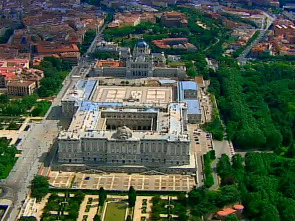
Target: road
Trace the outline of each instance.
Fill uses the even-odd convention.
[[[246,57],[254,46],[260,42],[262,40],[270,26],[272,25],[275,19],[275,17],[273,17],[268,14],[264,12],[265,18],[261,26],[260,32],[257,38],[247,47],[245,49],[237,59],[240,64],[244,64],[246,63],[248,59]]]
[[[102,39],[102,33],[106,27],[107,24],[104,24],[100,30],[98,32],[96,36],[92,42],[86,53],[86,54],[93,53],[95,50],[97,43],[101,41]]]
[[[6,219],[9,221],[16,220],[22,205],[29,192],[30,183],[33,178],[38,172],[53,144],[62,126],[59,123],[61,116],[61,100],[68,89],[74,85],[77,81],[86,76],[90,69],[91,62],[88,62],[86,58],[81,58],[78,66],[74,67],[65,80],[64,80],[62,88],[53,102],[44,119],[40,122],[36,122],[30,123],[30,130],[22,132],[23,139],[19,146],[22,151],[21,155],[7,178],[3,183],[4,188],[10,190],[10,198],[13,202],[13,204]],[[88,52],[92,52],[96,46],[96,43],[101,40],[101,34],[104,28],[96,34],[97,35],[91,45]]]

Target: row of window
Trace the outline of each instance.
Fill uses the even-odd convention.
[[[141,158],[141,162],[166,162],[166,159],[171,159],[170,157],[163,158],[159,158],[159,155],[142,156],[132,155],[123,155],[125,156],[119,155],[109,155],[108,158],[126,160],[130,159],[128,160],[134,159],[134,160],[138,157],[144,157],[142,158]],[[88,152],[88,154],[86,157],[85,155],[81,158],[84,160],[92,160],[97,161],[99,158],[101,162],[104,158],[104,161],[107,161],[107,159],[106,155],[94,156],[95,157],[91,156]],[[72,158],[76,159],[77,157],[77,155],[65,154],[59,154],[59,159]],[[187,158],[187,156],[177,156],[172,158],[172,161],[177,161],[186,160]],[[155,158],[157,159],[154,159]]]
[[[189,149],[187,145],[174,144],[162,143],[153,143],[147,142],[149,143],[141,143],[140,148],[140,152],[143,153],[160,152],[165,153],[170,152],[171,154],[175,154],[179,155],[180,153],[185,154],[187,153]],[[121,152],[136,153],[138,144],[139,143],[129,142],[120,143],[122,142],[116,144],[114,143],[110,144],[111,152],[114,153],[114,152],[121,153]],[[81,151],[83,152],[87,151],[100,152],[106,152],[108,147],[110,146],[107,145],[103,145],[99,142],[96,140],[89,141],[91,140],[84,142],[83,142],[81,146]],[[70,144],[72,145],[69,144],[65,146],[61,145],[60,144],[59,151],[60,152],[67,152],[69,153],[78,151],[78,144],[74,143]],[[168,149],[168,145],[170,146],[169,151]]]
[[[156,153],[154,152],[163,153],[167,153],[167,146],[165,146],[163,147],[165,148],[152,146],[151,148],[149,147],[142,148],[144,147],[142,146],[141,145],[140,152],[141,153]],[[114,145],[112,148],[111,146],[111,153],[127,153],[132,154],[132,153],[136,154],[137,153],[137,149],[136,147],[132,149],[132,147],[129,147],[129,148],[125,146],[117,147],[115,149]],[[188,149],[184,147],[182,148],[176,148],[172,147],[170,150],[170,155],[174,155],[187,154]],[[101,146],[99,147],[82,147],[82,152],[88,151],[99,152],[106,152],[106,149],[102,149],[104,148]],[[77,153],[77,149],[67,148],[60,148],[59,151],[61,153]],[[90,154],[89,152],[88,155]]]
[[[169,161],[171,162],[166,161],[166,159],[163,160],[159,159],[153,159],[149,161],[148,159],[141,159],[141,163],[147,162],[148,163],[159,163],[173,165],[184,165],[188,163],[184,161]],[[112,163],[132,164],[136,164],[137,163],[136,160],[112,160]],[[101,158],[93,158],[87,157],[89,158],[83,158],[83,160],[86,160],[98,162],[98,161],[102,162],[106,162],[108,160]],[[79,160],[75,159],[68,159],[69,164],[70,163],[75,162],[79,162]],[[64,159],[63,162],[65,162],[68,160]]]
[[[147,76],[147,72],[145,71],[132,71],[132,75],[135,76]]]
[[[134,68],[148,68],[148,64],[132,64],[131,67]]]
[[[149,113],[139,114],[130,114],[114,113],[116,114],[112,113],[108,113],[104,112],[103,114],[102,112],[102,117],[105,118],[120,118],[118,119],[125,118],[132,119],[137,118],[141,118],[146,119],[144,118],[150,119],[154,117],[156,117],[157,113],[152,113],[154,114]]]

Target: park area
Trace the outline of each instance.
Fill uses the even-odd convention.
[[[43,211],[42,221],[52,221],[57,220],[66,221],[75,220],[78,218],[80,205],[84,199],[84,195],[83,193],[78,191],[76,194],[70,194],[66,193],[62,194],[57,194],[55,193],[51,194],[45,207]]]
[[[108,202],[106,205],[106,210],[103,221],[124,221],[126,216],[127,204],[126,202],[122,202],[118,201],[120,202]]]
[[[26,120],[23,118],[17,117],[13,118],[12,116],[12,118],[6,117],[0,117],[0,130],[17,130],[21,127],[22,123]]]
[[[16,161],[17,161],[16,154],[19,153],[16,148],[15,146],[10,146],[9,143],[11,141],[6,138],[2,137],[0,139],[0,179],[3,179],[7,177],[10,171],[13,167]]]

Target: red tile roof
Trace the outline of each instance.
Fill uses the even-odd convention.
[[[244,208],[244,206],[240,204],[237,204],[232,207],[236,210],[243,210]]]
[[[79,49],[77,45],[75,44],[43,44],[39,44],[38,46],[37,44],[37,49],[38,53],[42,54],[43,53],[55,53],[72,52],[79,52]]]
[[[237,212],[237,210],[230,208],[226,208],[222,210],[217,212],[217,216],[218,215],[222,217],[227,216],[236,212]]]

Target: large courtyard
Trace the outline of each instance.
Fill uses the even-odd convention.
[[[127,191],[132,185],[136,190],[149,191],[190,191],[195,185],[195,177],[187,175],[172,174],[166,175],[156,175],[134,174],[119,173],[103,174],[95,174],[83,173],[51,171],[49,175],[49,182],[52,186],[64,188],[83,189],[98,189],[102,187],[107,190],[116,190]]]
[[[173,95],[171,87],[135,87],[127,86],[123,87],[115,86],[99,86],[93,95],[91,100],[98,102],[137,102],[141,104],[155,104],[153,103],[162,104],[167,104],[173,100]]]

